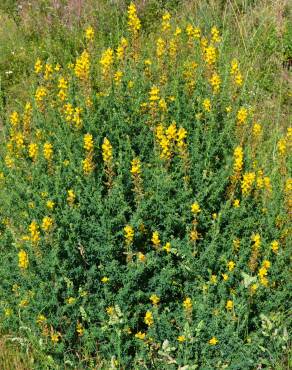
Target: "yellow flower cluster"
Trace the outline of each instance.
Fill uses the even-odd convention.
[[[231,68],[230,73],[233,78],[233,80],[234,84],[238,86],[242,86],[243,82],[243,78],[239,68],[239,64],[236,58],[231,61]]]
[[[18,265],[20,269],[27,269],[29,264],[29,261],[27,252],[22,249],[21,249],[18,254]]]
[[[194,202],[191,207],[191,210],[194,216],[195,216],[202,211],[201,210],[201,209],[198,202]]]
[[[47,216],[45,216],[42,221],[42,228],[45,232],[49,232],[52,229],[53,225],[53,219],[51,217]]]
[[[125,55],[126,48],[128,47],[128,42],[126,38],[122,37],[118,46],[116,50],[116,59],[120,61],[124,59]]]
[[[100,64],[102,68],[102,74],[105,79],[108,78],[111,67],[113,65],[114,59],[114,52],[112,48],[108,48],[103,52],[100,60]]]
[[[162,17],[162,31],[164,32],[170,29],[171,25],[170,27],[170,22],[171,16],[169,12],[166,12]]]
[[[260,268],[258,272],[259,279],[261,284],[264,286],[268,286],[268,277],[267,279],[268,269],[269,269],[271,265],[270,261],[266,260],[264,260],[261,267]]]
[[[214,72],[209,80],[211,86],[213,90],[213,93],[216,94],[219,92],[221,83],[221,79],[217,72]]]
[[[103,159],[106,164],[110,164],[112,161],[113,155],[112,146],[109,140],[105,137],[103,141],[102,148],[102,155]]]
[[[92,151],[94,146],[93,137],[91,134],[87,133],[88,134],[85,134],[83,139],[84,143],[84,149],[89,152],[91,152]]]
[[[203,50],[204,54],[203,55],[204,59],[209,67],[215,64],[217,59],[217,51],[214,45],[210,44],[210,45],[204,48]]]
[[[133,242],[134,236],[134,229],[129,225],[128,225],[124,227],[124,236],[126,244],[129,245]]]
[[[157,306],[160,301],[160,298],[155,294],[154,294],[150,296],[150,300],[153,305],[156,306]]]
[[[134,158],[131,163],[131,169],[130,171],[133,177],[136,177],[140,175],[141,173],[141,162],[139,158]]]
[[[166,52],[166,43],[162,38],[158,38],[158,39],[156,43],[156,55],[158,59],[162,58],[162,57]]]
[[[206,112],[210,112],[211,110],[211,103],[210,99],[207,98],[203,100],[203,104],[202,104],[204,109]]]
[[[39,242],[40,238],[39,226],[37,224],[35,220],[33,220],[29,226],[30,238],[30,239],[33,244],[37,244]]]
[[[91,174],[93,171],[95,166],[94,165],[93,161],[92,156],[88,156],[83,160],[82,161],[82,166],[84,174],[87,175]]]
[[[38,109],[42,109],[44,108],[43,101],[44,103],[44,98],[47,96],[48,92],[46,88],[42,86],[39,86],[36,90],[35,97],[37,105],[40,108]]]
[[[137,12],[136,7],[134,3],[131,3],[128,7],[128,23],[129,31],[132,32],[133,36],[137,36],[138,32],[139,31],[141,27],[141,23],[137,15]]]
[[[144,318],[144,323],[145,321],[146,325],[150,326],[153,325],[154,321],[153,316],[151,312],[152,311],[147,311]]]
[[[157,247],[159,246],[161,242],[160,240],[158,231],[154,231],[152,235],[152,236],[151,240],[154,246]]]
[[[248,172],[243,175],[243,178],[241,182],[241,187],[242,193],[244,196],[248,196],[250,193],[255,180],[255,173],[253,172]]]
[[[187,297],[183,302],[183,307],[186,312],[189,313],[192,311],[192,302],[191,298]]]
[[[82,81],[88,81],[89,77],[90,65],[90,58],[89,54],[85,49],[82,54],[78,57],[77,56],[76,62],[74,68],[75,75]]]
[[[92,26],[89,26],[85,31],[85,37],[88,42],[92,42],[94,39],[94,34],[95,34],[94,30]]]
[[[46,142],[43,147],[43,153],[44,157],[47,161],[51,161],[53,156],[53,146],[50,142]]]
[[[237,115],[237,121],[239,125],[245,124],[245,123],[247,119],[248,113],[246,108],[245,107],[242,107],[238,110]]]
[[[176,147],[181,156],[184,156],[186,150],[186,146],[185,139],[187,135],[187,131],[181,127],[178,130],[175,122],[173,122],[166,130],[161,124],[156,127],[156,137],[161,149],[160,155],[161,159],[171,159],[172,155]]]
[[[243,159],[244,155],[243,154],[243,150],[241,146],[237,146],[234,151],[234,163],[233,168],[235,173],[238,174],[242,171],[243,165]]]
[[[63,77],[60,77],[58,81],[58,87],[59,89],[58,96],[61,101],[65,101],[67,98],[68,85],[68,81]]]
[[[71,189],[70,188],[67,192],[67,201],[70,206],[72,206],[74,204],[76,197],[76,196],[73,190]]]

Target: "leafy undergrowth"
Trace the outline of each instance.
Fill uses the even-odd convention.
[[[67,50],[63,59],[55,54],[37,57],[28,90],[29,101],[9,114],[4,128],[6,144],[0,164],[1,224],[0,254],[2,261],[0,295],[0,332],[15,334],[23,347],[35,349],[37,368],[82,368],[237,369],[274,368],[289,350],[289,258],[291,251],[291,231],[290,227],[292,186],[291,171],[291,130],[286,123],[273,129],[263,121],[255,103],[258,83],[251,78],[230,47],[228,28],[197,22],[163,13],[160,23],[144,32],[135,5],[130,4],[115,36],[101,38],[97,30],[88,25],[83,34],[82,47]]]

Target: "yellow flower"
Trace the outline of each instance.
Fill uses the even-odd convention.
[[[142,252],[138,252],[138,255],[137,255],[140,262],[145,262],[146,261],[146,257]]]
[[[220,35],[219,31],[216,26],[213,26],[211,30],[212,41],[215,43],[217,43],[221,41]]]
[[[203,107],[205,111],[210,112],[211,110],[211,103],[210,99],[204,99],[203,102]]]
[[[35,143],[31,143],[31,145],[30,143],[28,147],[29,153],[29,157],[34,161],[36,160],[38,153],[38,145]]]
[[[47,142],[44,145],[43,150],[44,158],[48,161],[50,161],[52,159],[53,153],[53,147],[51,143]]]
[[[227,281],[229,277],[228,274],[224,273],[222,275],[224,281]]]
[[[253,247],[255,249],[259,249],[261,244],[261,239],[260,234],[256,233],[258,234],[254,234],[251,236],[251,240],[254,242]]]
[[[76,302],[76,298],[72,297],[70,297],[66,299],[66,302],[69,304],[74,304]]]
[[[276,254],[278,253],[279,246],[279,242],[276,240],[275,240],[271,242],[271,247],[272,251]]]
[[[5,308],[4,310],[4,314],[6,317],[10,317],[13,313],[13,310],[10,308]]]
[[[128,26],[129,30],[133,33],[134,36],[137,36],[138,32],[139,31],[141,27],[141,23],[137,15],[137,12],[136,7],[134,3],[131,3],[128,7]]]
[[[87,133],[88,134],[85,134],[83,139],[84,143],[84,149],[89,152],[92,151],[94,146],[93,137],[91,134]]]
[[[210,279],[211,283],[216,284],[217,282],[217,276],[214,274],[212,274]]]
[[[239,124],[244,124],[246,122],[248,114],[247,109],[245,107],[241,107],[238,111],[237,114],[237,120]]]
[[[262,127],[260,123],[254,123],[252,130],[252,132],[255,138],[257,138],[261,135],[262,131]]]
[[[10,118],[10,122],[12,126],[16,127],[19,123],[19,116],[18,112],[15,111],[11,113]]]
[[[101,282],[104,283],[104,284],[109,282],[109,278],[107,277],[102,277]]]
[[[170,22],[171,16],[169,12],[166,12],[162,17],[162,31],[164,32],[170,29]]]
[[[30,225],[29,224],[30,238],[33,244],[37,244],[40,239],[40,236],[39,227],[36,222],[37,221],[32,221]]]
[[[240,206],[240,200],[239,199],[235,199],[233,203],[233,207],[235,208],[239,208]]]
[[[43,314],[39,314],[36,320],[37,324],[41,325],[45,323],[47,320],[47,319]]]
[[[146,333],[144,333],[140,331],[139,332],[135,334],[135,338],[139,339],[144,340],[146,336]]]
[[[150,300],[155,307],[160,301],[160,298],[155,294],[154,294],[150,296]]]
[[[53,225],[53,219],[51,217],[47,216],[45,216],[42,221],[42,228],[45,232],[49,232],[51,229]]]
[[[85,49],[81,55],[82,56],[77,57],[75,67],[74,65],[74,70],[76,77],[77,77],[82,81],[86,81],[89,79],[90,61],[89,53],[88,53]]]
[[[192,310],[192,302],[191,298],[187,297],[183,302],[183,306],[186,311],[189,312]]]
[[[217,345],[219,342],[217,338],[216,337],[213,337],[207,342],[211,345]]]
[[[90,157],[86,157],[82,162],[83,171],[85,175],[88,175],[93,172],[94,168],[95,167],[91,157],[89,156]]]
[[[271,265],[271,262],[267,260],[264,260],[262,264],[263,267],[267,269],[269,269]]]
[[[191,210],[194,215],[195,215],[201,212],[201,210],[198,202],[194,202],[191,207]]]
[[[156,54],[158,59],[162,57],[165,54],[166,50],[166,43],[162,38],[158,38],[157,42],[156,43]]]
[[[233,261],[229,261],[227,265],[229,271],[233,271],[235,266],[235,263]]]
[[[20,269],[27,269],[29,264],[29,261],[27,252],[22,249],[21,249],[18,254],[18,265]]]
[[[70,190],[67,190],[67,200],[68,204],[72,206],[76,198],[76,196],[73,190],[72,189],[68,189]]]
[[[215,72],[212,75],[212,76],[209,81],[213,89],[213,93],[215,94],[219,92],[221,83],[221,79],[219,75]]]
[[[114,75],[114,80],[116,84],[116,85],[120,85],[122,77],[123,77],[123,72],[121,71],[117,71]]]
[[[21,307],[26,307],[30,304],[29,303],[28,299],[23,299],[19,302],[18,306]]]
[[[139,158],[134,158],[131,163],[131,169],[130,171],[133,176],[136,176],[141,174],[141,162]]]
[[[154,231],[156,232],[153,232],[151,240],[154,246],[156,246],[156,247],[160,245],[160,241],[161,242],[159,238],[159,234],[158,231]]]
[[[233,301],[231,300],[227,300],[226,305],[226,309],[228,310],[232,310],[233,308]]]
[[[114,53],[113,49],[109,48],[103,52],[101,57],[100,62],[99,62],[102,68],[102,74],[105,79],[107,77],[112,65],[114,61]]]
[[[211,44],[208,47],[204,48],[204,58],[208,65],[210,66],[214,64],[215,64],[217,57],[217,52],[215,47]]]
[[[278,151],[281,156],[284,156],[286,153],[287,147],[286,143],[287,144],[285,139],[283,138],[279,140],[277,144]]]
[[[90,26],[86,29],[85,34],[85,36],[86,40],[90,42],[94,40],[94,29]]]
[[[177,340],[182,343],[183,342],[186,340],[186,337],[183,335],[180,336],[179,337],[178,335]]]
[[[59,342],[59,340],[61,336],[62,335],[58,332],[55,332],[53,331],[50,336],[51,338],[51,340],[54,344]]]
[[[38,74],[42,71],[43,66],[42,65],[42,61],[38,58],[35,63],[34,68],[35,73]]]
[[[233,166],[234,172],[238,173],[241,172],[241,171],[243,167],[243,150],[241,146],[237,146],[234,151],[234,164]]]
[[[152,311],[147,311],[144,318],[144,322],[149,326],[153,325],[154,321],[153,316],[151,312]]]
[[[105,137],[102,146],[102,156],[105,163],[110,163],[112,161],[113,155],[112,150],[112,146],[109,140]]]
[[[132,243],[134,238],[134,229],[129,225],[128,225],[124,227],[124,234],[125,240],[128,245]]]
[[[252,189],[252,186],[255,180],[255,173],[253,172],[248,172],[250,173],[245,173],[241,182],[241,186],[242,194],[245,196],[249,195]]]
[[[106,311],[109,316],[113,315],[113,314],[115,311],[114,307],[112,306],[110,306],[106,308]]]
[[[55,202],[51,200],[48,200],[46,203],[47,208],[52,210],[54,208],[55,204]]]
[[[171,245],[168,241],[163,247],[163,251],[164,250],[168,253],[170,253],[171,249]]]

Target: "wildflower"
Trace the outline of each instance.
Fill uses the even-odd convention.
[[[256,139],[257,138],[261,135],[262,131],[262,127],[260,123],[254,123],[252,130],[253,135]]]
[[[254,242],[253,247],[255,249],[259,249],[261,244],[261,239],[260,234],[256,233],[258,234],[254,234],[251,236],[251,240]]]
[[[228,310],[232,310],[233,308],[233,301],[231,300],[227,300],[226,305],[226,309]]]
[[[151,312],[152,311],[147,311],[144,318],[144,322],[149,326],[153,325],[154,321],[153,316]]]
[[[45,216],[42,221],[42,228],[45,232],[49,232],[51,229],[53,225],[53,219],[51,217],[47,216]]]
[[[131,3],[128,7],[128,24],[129,30],[134,34],[132,35],[137,36],[138,32],[139,31],[141,27],[141,23],[137,15],[137,12],[136,7],[134,3]]]
[[[241,183],[242,194],[245,196],[249,195],[252,189],[252,186],[255,180],[255,174],[254,172],[244,173]]]
[[[276,254],[278,253],[279,246],[279,242],[276,240],[275,240],[271,242],[271,247],[272,251]]]
[[[84,149],[89,152],[92,151],[94,146],[93,137],[91,134],[87,133],[88,134],[85,134],[83,139],[84,143]]]
[[[139,261],[144,263],[146,261],[146,257],[142,252],[138,252],[138,259]]]
[[[267,260],[264,260],[262,264],[263,267],[267,269],[269,269],[271,265],[271,262]]]
[[[251,285],[251,292],[254,293],[255,293],[258,288],[258,284],[256,283],[255,283]]]
[[[227,265],[228,269],[230,272],[234,270],[235,264],[233,261],[229,261]]]
[[[121,80],[123,76],[123,72],[121,71],[117,71],[114,75],[114,80],[117,86],[118,85],[121,83]]]
[[[46,203],[47,208],[51,210],[54,208],[55,204],[55,202],[51,200],[48,200]]]
[[[72,206],[75,201],[76,197],[76,196],[73,190],[72,189],[68,189],[70,190],[67,190],[67,201],[70,206]]]
[[[165,54],[166,50],[166,43],[162,38],[158,38],[157,42],[156,43],[156,54],[158,59],[162,57]]]
[[[179,336],[178,335],[177,340],[181,343],[183,343],[186,339],[187,338],[183,335]]]
[[[163,251],[164,250],[168,253],[170,253],[171,249],[171,245],[168,241],[163,247]]]
[[[154,85],[153,85],[149,93],[149,99],[151,102],[156,101],[158,101],[160,99],[159,95],[160,91],[158,87]]]
[[[39,86],[36,90],[35,97],[37,104],[39,108],[42,108],[42,104],[44,99],[47,95],[47,90],[43,86]]]
[[[94,168],[94,165],[91,157],[86,157],[82,162],[83,171],[85,175],[88,175],[93,172]]]
[[[217,59],[217,54],[216,49],[212,44],[205,48],[204,49],[204,58],[207,64],[210,66],[214,64],[216,64],[215,63]]]
[[[161,244],[160,243],[159,235],[158,231],[154,231],[152,235],[152,236],[151,240],[154,246],[157,247]]]
[[[10,118],[10,122],[12,126],[16,127],[19,123],[19,116],[18,112],[15,111],[11,113]]]
[[[40,236],[39,227],[36,222],[37,221],[32,221],[30,225],[29,224],[30,237],[31,241],[33,244],[37,244],[40,239]]]
[[[115,311],[114,307],[112,306],[110,306],[106,308],[106,311],[109,316],[113,315]]]
[[[211,30],[212,42],[217,43],[221,41],[220,35],[219,31],[216,26],[213,26]]]
[[[218,340],[216,337],[212,337],[208,342],[210,345],[217,345],[219,341]]]
[[[214,274],[212,274],[210,280],[212,284],[216,284],[217,282],[217,276]]]
[[[101,282],[105,284],[109,282],[109,278],[107,277],[102,277],[101,280]]]
[[[235,208],[239,208],[240,206],[240,200],[239,199],[235,199],[233,203],[233,207]]]
[[[72,304],[74,304],[76,302],[76,298],[72,297],[70,297],[66,299],[66,302],[71,305]]]
[[[144,333],[140,331],[139,332],[135,334],[135,338],[139,339],[144,340],[146,336],[146,333]]]
[[[109,140],[105,137],[102,146],[102,156],[105,163],[110,163],[112,160],[113,155],[112,152],[112,146]]]
[[[124,57],[126,48],[128,47],[128,42],[126,38],[122,37],[120,41],[120,43],[116,50],[116,54],[117,60],[122,60]]]
[[[227,281],[229,277],[228,274],[224,273],[222,275],[224,281]]]
[[[29,303],[28,299],[25,299],[25,298],[21,300],[18,305],[20,307],[26,307],[30,304]]]
[[[47,142],[44,145],[43,149],[43,153],[46,160],[49,161],[52,159],[53,153],[53,147],[51,143]]]
[[[221,83],[221,79],[219,75],[218,75],[215,71],[209,81],[213,89],[213,93],[215,94],[219,92]]]
[[[30,158],[34,161],[35,161],[38,155],[38,145],[35,143],[31,143],[30,145],[29,143],[28,149],[29,153],[28,153]]]
[[[35,63],[34,68],[34,70],[36,74],[40,74],[40,71],[41,73],[43,67],[42,65],[42,61],[38,58]]]
[[[238,111],[237,114],[237,120],[239,124],[244,124],[246,122],[248,114],[247,109],[245,107],[241,107]]]
[[[51,77],[52,72],[53,74],[53,68],[51,64],[46,63],[45,67],[44,78],[45,80],[49,80]]]
[[[183,302],[183,306],[186,311],[189,312],[192,310],[192,302],[191,298],[187,297]]]
[[[170,29],[170,22],[171,16],[169,12],[166,12],[162,17],[162,31],[164,32]]]
[[[160,298],[155,294],[154,294],[150,296],[150,300],[151,302],[154,306],[158,305],[159,301],[160,303]]]
[[[132,243],[134,238],[134,232],[133,228],[129,225],[128,225],[124,227],[124,234],[125,240],[128,245]]]
[[[286,144],[286,140],[282,138],[282,139],[279,140],[277,144],[278,151],[281,156],[284,156],[286,153],[287,148]]]
[[[237,146],[234,151],[234,164],[233,166],[234,172],[239,173],[240,173],[243,167],[243,150],[241,146]]]
[[[22,249],[21,249],[18,254],[18,265],[20,269],[27,269],[29,264],[29,261],[27,252]]]
[[[201,210],[198,202],[194,202],[191,207],[191,210],[194,215],[194,216],[201,212]]]
[[[85,49],[79,57],[77,57],[76,62],[74,68],[75,75],[82,81],[86,81],[89,79],[90,61],[89,53],[88,53]]]
[[[47,319],[43,314],[39,314],[37,317],[36,321],[38,325],[43,325],[47,320]]]
[[[62,335],[58,332],[52,332],[50,336],[51,338],[51,340],[54,344],[59,342],[59,340],[61,336]]]
[[[107,78],[109,72],[114,60],[114,53],[113,49],[109,48],[103,52],[100,60],[100,64],[102,67],[102,74],[104,78]]]
[[[86,29],[85,33],[85,37],[88,42],[92,42],[94,39],[94,29],[90,26]]]
[[[131,165],[131,169],[130,171],[133,176],[136,176],[141,174],[141,162],[139,158],[134,158],[131,163],[132,167]]]
[[[210,99],[204,99],[203,103],[203,107],[206,112],[210,112],[211,110],[211,103]]]
[[[84,328],[82,324],[78,322],[76,326],[76,331],[79,337],[83,336],[84,334],[85,329]]]

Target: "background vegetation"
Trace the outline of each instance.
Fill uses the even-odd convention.
[[[289,268],[291,246],[291,131],[289,127],[291,99],[291,27],[288,1],[135,1],[141,29],[128,29],[128,1],[18,1],[4,0],[0,6],[0,102],[2,139],[0,173],[1,220],[0,253],[2,261],[0,295],[0,367],[4,369],[69,368],[254,369],[258,368],[285,369],[290,367]],[[209,82],[215,73],[220,76],[219,90]],[[171,29],[161,20],[167,11],[171,14]],[[186,31],[189,25],[200,28],[201,33],[197,38],[195,30]],[[115,52],[114,60],[105,52],[108,47]],[[123,53],[120,60],[115,53],[120,45]],[[177,26],[183,31],[173,38]],[[210,32],[215,25],[220,36]]]

